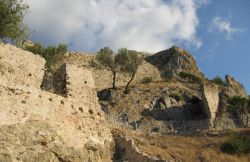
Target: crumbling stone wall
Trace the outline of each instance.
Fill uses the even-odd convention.
[[[66,65],[67,85],[68,95],[67,97],[60,96],[40,89],[43,77],[43,68],[45,64],[44,60],[38,56],[9,45],[0,45],[0,56],[4,59],[0,59],[0,63],[13,70],[11,73],[4,71],[1,73],[0,84],[0,139],[1,143],[0,150],[0,159],[5,162],[14,161],[50,161],[47,159],[58,162],[61,161],[85,161],[102,162],[111,161],[112,155],[113,141],[112,136],[97,99],[93,77],[90,71],[77,68],[76,66]]]
[[[210,120],[212,128],[213,126],[214,128],[214,124],[219,107],[219,95],[220,91],[218,85],[212,84],[208,84],[208,83],[203,85],[203,91],[204,107],[204,111],[207,115],[207,116]]]

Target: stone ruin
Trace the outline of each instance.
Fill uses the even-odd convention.
[[[89,70],[78,68],[76,66],[68,64],[63,65],[58,74],[63,82],[54,86],[60,91],[66,94],[64,96],[58,95],[45,91],[41,90],[40,86],[43,80],[45,60],[38,56],[10,45],[0,45],[0,119],[0,139],[1,143],[0,150],[0,159],[6,162],[13,161],[77,161],[101,161],[111,161],[112,155],[113,141],[111,133],[100,107],[96,94],[93,76]]]

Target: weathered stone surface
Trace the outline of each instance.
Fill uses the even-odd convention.
[[[225,78],[226,82],[228,86],[227,91],[229,92],[226,92],[230,94],[228,95],[237,95],[245,97],[249,97],[248,96],[242,84],[241,84],[237,81],[231,76],[230,75],[226,75]]]
[[[155,156],[152,156],[148,155],[140,150],[135,144],[134,140],[131,138],[127,136],[118,135],[115,137],[116,145],[116,150],[115,155],[114,157],[118,159],[114,159],[120,161],[138,162],[166,162],[166,160],[160,158]]]
[[[170,78],[178,76],[178,74],[182,71],[184,71],[195,75],[201,78],[205,77],[204,76],[197,66],[195,61],[191,54],[184,50],[175,46],[173,46],[173,47],[167,50],[162,51],[155,54],[146,58],[147,61],[152,64],[156,66],[161,72],[161,74],[163,77]]]
[[[67,84],[66,89],[67,97],[63,97],[58,95],[41,90],[39,87],[42,81],[42,76],[43,72],[40,65],[45,61],[36,55],[34,55],[8,45],[0,49],[6,51],[8,55],[11,50],[19,52],[26,60],[37,60],[36,65],[29,62],[26,64],[19,63],[15,64],[15,61],[21,61],[20,57],[11,57],[12,61],[8,60],[9,58],[5,57],[4,65],[9,65],[9,68],[20,70],[20,73],[5,73],[0,79],[0,139],[1,143],[0,150],[0,159],[5,162],[14,161],[25,161],[29,162],[38,161],[92,161],[94,162],[111,161],[113,142],[112,136],[97,99],[93,77],[90,71],[78,68],[73,65],[66,65]],[[29,81],[28,77],[21,74],[31,73],[33,77],[33,81]],[[32,70],[28,67],[32,64]],[[29,87],[25,81],[31,84]]]
[[[203,87],[203,92],[204,106],[204,110],[208,117],[209,119],[210,117],[211,126],[214,127],[214,124],[219,107],[219,99],[220,101],[219,95],[220,91],[218,86],[214,84],[204,84]]]
[[[32,86],[38,88],[40,88],[44,73],[43,68],[44,70],[45,60],[39,56],[26,51],[24,51],[16,47],[7,44],[7,45],[0,44],[0,76],[1,80],[0,81],[3,82],[8,83],[8,85],[17,85],[15,84],[26,86]]]

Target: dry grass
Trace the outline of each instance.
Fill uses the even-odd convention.
[[[250,154],[244,155],[231,155],[221,152],[219,147],[220,143],[230,138],[230,135],[219,136],[213,137],[203,136],[199,136],[187,137],[183,136],[165,135],[161,135],[155,134],[153,135],[125,130],[119,130],[120,133],[125,133],[130,136],[134,139],[137,146],[146,153],[150,155],[157,156],[167,160],[171,159],[175,161],[186,162],[250,162]],[[248,129],[247,133],[248,131],[248,136],[250,131]]]

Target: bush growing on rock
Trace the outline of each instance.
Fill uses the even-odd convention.
[[[249,108],[250,110],[249,105],[250,107],[249,102],[250,102],[249,99],[245,98],[246,97],[236,96],[232,96],[234,97],[229,97],[227,103],[228,101],[228,108],[227,108],[229,112],[231,112],[235,114],[239,114],[241,117],[242,124],[245,124],[245,126],[248,126],[248,121],[250,117],[248,116]],[[246,123],[243,123],[243,116],[244,114],[247,118]]]
[[[197,76],[190,73],[188,73],[183,71],[179,73],[179,76],[183,79],[184,79],[197,83],[201,83],[202,82],[201,78],[197,77]]]
[[[153,82],[153,78],[151,77],[144,77],[141,82],[141,83],[145,84],[152,83]]]
[[[20,41],[24,39],[28,36],[28,28],[22,23],[24,16],[27,11],[29,7],[28,5],[24,4],[22,0],[1,0],[0,3],[0,40],[5,41],[10,40],[16,42]]]
[[[213,82],[216,84],[220,85],[225,86],[227,85],[225,81],[223,79],[222,80],[220,76],[216,76],[212,81]]]
[[[59,44],[58,46],[53,46],[45,47],[41,44],[39,43],[35,43],[34,45],[26,47],[26,50],[31,52],[35,54],[37,54],[44,58],[46,61],[46,68],[47,66],[48,70],[51,70],[51,66],[55,64],[61,60],[62,60],[64,55],[67,51],[67,45],[63,44]]]
[[[228,101],[229,107],[228,105],[228,110],[231,111],[235,111],[244,112],[247,107],[249,101],[247,100],[249,99],[239,96],[234,96],[228,99]]]
[[[180,101],[184,100],[183,96],[177,93],[172,93],[168,96],[174,98],[175,100],[179,102]]]

